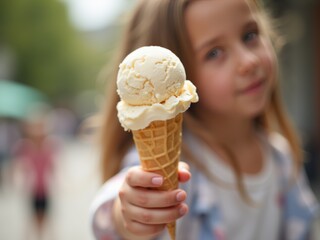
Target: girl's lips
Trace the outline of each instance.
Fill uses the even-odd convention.
[[[242,94],[252,94],[257,92],[262,88],[264,81],[260,80],[261,81],[257,81],[251,84],[239,92]]]

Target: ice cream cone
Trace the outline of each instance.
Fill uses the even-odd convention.
[[[164,179],[163,185],[156,189],[163,190],[172,190],[178,188],[178,164],[181,148],[182,114],[180,113],[174,118],[163,121],[152,121],[149,126],[140,130],[134,130],[132,131],[135,144],[139,153],[141,165],[144,170],[156,173],[162,175]],[[175,222],[166,224],[172,240],[175,240],[175,230],[176,226]]]
[[[160,174],[164,177],[163,185],[157,190],[172,190],[178,188],[178,163],[180,155],[181,143],[182,119],[182,113],[186,111],[190,106],[190,104],[198,101],[198,96],[196,92],[196,88],[191,81],[186,80],[186,73],[183,65],[179,58],[170,50],[159,46],[145,46],[135,50],[126,56],[119,66],[117,81],[117,92],[120,96],[120,100],[117,105],[118,117],[119,121],[124,129],[132,131],[135,143],[139,153],[142,168],[148,171]],[[175,221],[167,224],[171,239],[175,240]]]

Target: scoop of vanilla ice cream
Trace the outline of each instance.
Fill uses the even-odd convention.
[[[172,96],[162,103],[155,103],[151,105],[144,105],[136,106],[128,104],[124,101],[120,101],[117,105],[118,114],[118,118],[122,126],[126,130],[134,130],[143,129],[149,125],[152,122],[156,120],[165,120],[174,118],[178,114],[186,111],[190,106],[190,104],[198,101],[198,96],[196,92],[196,87],[188,80],[186,80],[180,95],[178,96]]]
[[[120,65],[117,80],[118,93],[121,99],[128,104],[137,106],[142,105],[149,105],[163,102],[173,96],[179,96],[182,89],[186,78],[185,70],[179,58],[168,49],[156,46],[145,46],[147,47],[142,47],[134,51],[127,56]]]
[[[169,50],[161,47],[153,46],[149,46],[140,48],[129,54],[120,65],[117,79],[118,93],[121,99],[117,104],[118,116],[119,121],[125,130],[134,130],[143,129],[156,120],[165,120],[174,118],[178,114],[186,111],[190,106],[190,104],[198,101],[198,96],[196,92],[196,87],[188,80],[186,80],[186,74],[183,66],[178,57]]]

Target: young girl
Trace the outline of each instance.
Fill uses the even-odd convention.
[[[179,57],[185,66],[188,78],[196,85],[199,96],[199,102],[191,107],[184,115],[183,149],[181,160],[189,164],[180,163],[179,180],[184,183],[181,189],[165,192],[156,191],[151,188],[161,186],[163,181],[162,177],[152,173],[144,172],[139,166],[139,158],[133,145],[131,135],[122,129],[117,119],[116,104],[119,100],[116,91],[116,67],[110,90],[103,132],[103,178],[107,181],[92,204],[92,225],[96,239],[170,239],[164,230],[166,223],[179,219],[177,229],[177,239],[190,240],[222,239],[235,240],[245,240],[308,239],[311,235],[311,227],[316,215],[317,204],[305,180],[302,170],[302,154],[296,134],[280,102],[277,63],[275,52],[277,40],[269,20],[257,0],[143,0],[138,3],[130,21],[124,39],[123,50],[119,56],[118,65],[128,53],[142,46],[157,45],[170,49]]]

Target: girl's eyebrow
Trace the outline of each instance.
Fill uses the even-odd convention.
[[[257,28],[258,26],[258,24],[256,20],[255,19],[251,19],[244,25],[243,29],[253,28]]]
[[[214,45],[221,40],[221,37],[218,37],[209,39],[208,40],[203,42],[204,43],[198,44],[200,45],[196,47],[196,52],[199,52],[206,48],[210,47],[210,46]]]

